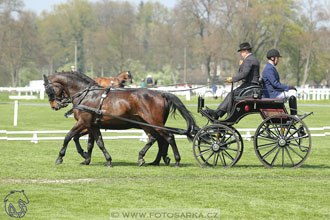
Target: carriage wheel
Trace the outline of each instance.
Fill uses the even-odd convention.
[[[237,131],[224,125],[218,124],[206,126],[199,130],[195,137],[193,141],[193,151],[195,158],[199,164],[203,167],[214,167],[218,166],[222,168],[228,168],[232,166],[237,162],[240,157],[242,153],[242,148],[240,139]]]
[[[307,127],[303,121],[292,115],[283,114],[281,115],[274,115],[264,120],[257,129],[254,138],[254,148],[257,156],[264,166],[270,168],[278,166],[279,167],[288,167],[297,168],[302,165],[304,161],[308,158],[311,148],[311,136]]]
[[[239,156],[234,165],[238,162],[243,154],[244,148],[244,143],[240,133],[237,131],[238,130],[233,127],[229,127],[235,131],[236,135],[238,135],[240,142],[241,150],[241,154],[240,152]]]

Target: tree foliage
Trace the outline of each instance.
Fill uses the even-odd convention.
[[[114,76],[123,71],[131,70],[137,83],[149,74],[159,79],[159,83],[170,84],[187,82],[203,83],[227,76],[237,74],[239,59],[237,49],[240,42],[249,41],[253,47],[253,51],[263,65],[267,62],[265,55],[270,48],[278,48],[283,56],[278,67],[283,79],[293,85],[324,84],[329,81],[330,27],[328,23],[330,19],[330,4],[326,1],[296,0],[189,0],[177,0],[176,7],[168,8],[159,2],[141,1],[137,6],[129,2],[108,0],[93,2],[86,0],[68,0],[62,4],[55,5],[51,11],[38,14],[25,10],[23,0],[0,0],[0,73],[2,86],[17,86],[26,84],[28,80],[37,78],[44,74],[51,74],[58,70],[66,69],[75,63],[75,46],[77,46],[77,69],[93,77],[100,76]]]

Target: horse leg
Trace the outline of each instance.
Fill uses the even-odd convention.
[[[179,167],[181,158],[175,141],[174,135],[171,133],[166,134],[165,132],[161,132],[161,134],[167,142],[167,143],[171,145],[175,159],[176,163],[175,162],[175,167]]]
[[[64,139],[64,142],[62,147],[59,153],[59,155],[55,163],[57,165],[62,163],[63,162],[63,158],[65,155],[68,144],[72,138],[80,133],[84,128],[82,123],[77,122],[73,128],[67,133]]]
[[[145,163],[144,157],[146,153],[154,143],[156,140],[157,139],[151,136],[150,135],[147,143],[141,151],[139,152],[138,165],[141,166]]]
[[[104,146],[104,144],[101,132],[100,132],[99,128],[91,128],[92,132],[93,135],[95,139],[97,144],[103,153],[107,161],[107,167],[112,167],[111,163],[111,159],[112,160],[110,155]]]
[[[88,137],[88,144],[87,148],[88,152],[86,156],[85,161],[84,161],[81,163],[79,164],[84,165],[89,165],[91,161],[91,157],[94,145],[94,139],[95,141],[93,134],[90,133]]]
[[[163,137],[159,136],[157,139],[158,145],[158,152],[156,157],[154,161],[154,162],[147,164],[150,165],[159,165],[161,159],[162,157],[166,166],[167,164],[167,167],[170,163],[170,159],[167,155],[168,151],[168,145],[169,145]]]
[[[74,136],[73,139],[75,143],[77,151],[85,160],[87,157],[87,152],[84,152],[81,146],[79,141],[80,137],[84,136],[84,135],[88,134],[88,132],[84,132],[83,130],[83,132]]]

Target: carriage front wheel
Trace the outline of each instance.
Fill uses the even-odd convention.
[[[296,168],[300,167],[310,154],[311,148],[311,137],[310,132],[304,122],[295,116],[284,114],[279,115],[275,115],[265,119],[257,129],[254,138],[254,148],[257,156],[264,166],[270,168],[278,166],[279,167],[287,167]]]
[[[203,167],[215,167],[228,168],[234,165],[239,159],[243,151],[240,138],[236,130],[224,125],[220,124],[215,124],[206,126],[199,130],[195,137],[193,141],[193,150],[194,156],[198,163]]]

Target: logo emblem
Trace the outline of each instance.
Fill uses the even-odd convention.
[[[5,210],[7,214],[11,217],[16,218],[20,218],[24,217],[27,211],[27,207],[26,204],[29,204],[29,201],[23,190],[21,191],[12,191],[6,196],[4,200],[5,206]]]

